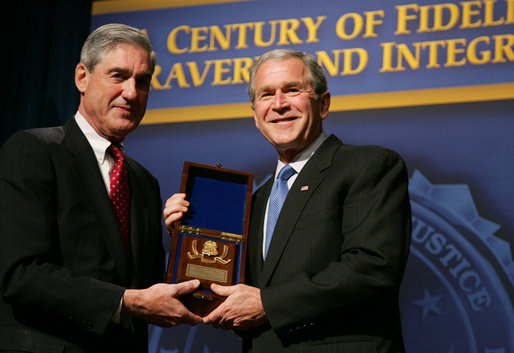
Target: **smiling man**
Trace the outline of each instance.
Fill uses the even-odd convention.
[[[255,124],[262,134],[276,148],[278,159],[275,176],[253,195],[247,259],[247,283],[226,287],[212,284],[213,291],[228,298],[204,319],[205,323],[228,329],[236,329],[243,337],[244,352],[356,352],[404,352],[398,302],[399,288],[409,252],[411,221],[407,171],[403,161],[395,152],[376,146],[352,146],[344,144],[333,135],[328,137],[323,131],[322,122],[328,115],[330,96],[322,69],[309,54],[287,50],[274,50],[263,55],[254,64],[251,70],[248,91],[254,113]],[[168,200],[170,209],[187,212],[187,204],[180,205],[176,198]],[[181,216],[165,210],[168,225]]]
[[[203,320],[183,307],[178,297],[195,289],[200,284],[196,280],[174,285],[160,283],[164,278],[164,251],[162,245],[161,202],[158,182],[148,171],[124,153],[122,143],[125,137],[138,126],[144,115],[156,60],[149,40],[139,29],[119,24],[109,24],[96,29],[85,42],[75,73],[75,81],[81,97],[78,113],[62,127],[27,130],[13,135],[0,150],[0,275],[0,352],[147,352],[147,322],[162,326],[171,326],[183,323],[196,324]]]
[[[251,91],[255,122],[257,127],[265,138],[274,146],[278,153],[280,161],[286,164],[292,161],[296,155],[315,140],[322,132],[322,120],[326,118],[330,102],[330,94],[326,89],[326,84],[316,92],[309,81],[308,70],[302,61],[294,57],[282,60],[262,63],[254,78],[255,91]]]

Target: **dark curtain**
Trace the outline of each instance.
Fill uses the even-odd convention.
[[[92,0],[44,0],[40,1],[8,0],[9,5],[0,6],[7,9],[4,13],[4,25],[8,25],[2,33],[2,56],[6,59],[2,83],[7,98],[6,107],[0,120],[2,144],[13,133],[22,129],[61,125],[77,111],[80,97],[74,83],[74,69],[79,60],[81,47],[89,32],[90,26]]]

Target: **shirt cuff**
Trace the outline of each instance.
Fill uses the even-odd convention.
[[[121,297],[117,310],[114,313],[111,319],[111,321],[117,324],[121,323],[120,322],[120,318],[121,310],[123,302],[123,297]]]

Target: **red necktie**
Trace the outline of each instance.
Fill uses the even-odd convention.
[[[110,192],[111,202],[116,215],[126,252],[130,254],[130,228],[129,224],[130,206],[130,200],[127,168],[124,162],[124,157],[121,146],[117,148],[113,143],[108,149],[108,151],[113,157],[115,162],[111,173],[110,182]]]

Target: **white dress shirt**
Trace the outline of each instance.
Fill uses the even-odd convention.
[[[75,120],[91,146],[93,150],[108,193],[110,196],[110,177],[114,163],[114,158],[107,152],[107,148],[111,145],[111,142],[98,134],[85,118],[77,111],[75,115]],[[111,320],[116,323],[120,323],[120,314],[123,301],[123,296],[116,311],[113,315]]]
[[[298,175],[301,171],[310,158],[328,137],[323,131],[314,141],[297,155],[289,164],[297,172],[288,179],[287,185],[290,190]],[[268,213],[269,203],[269,197],[266,208],[264,223],[263,226],[263,241],[262,250],[263,258],[265,258],[265,247],[267,234],[266,233]],[[277,178],[280,171],[285,165],[282,161],[278,160],[275,175],[275,179]]]
[[[98,134],[94,129],[78,111],[75,115],[76,122],[90,144],[93,150],[108,193],[110,195],[110,177],[114,163],[113,157],[107,152],[107,148],[111,145],[111,142]]]

